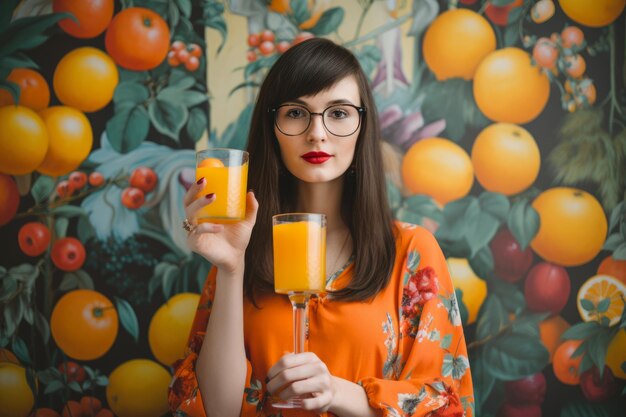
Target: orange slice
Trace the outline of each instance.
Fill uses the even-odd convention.
[[[600,321],[603,316],[609,318],[609,325],[613,325],[619,322],[624,306],[624,300],[626,297],[626,285],[614,277],[607,275],[595,275],[587,280],[581,287],[577,296],[577,305],[580,316],[585,321]],[[593,303],[593,307],[588,303]],[[606,304],[608,300],[608,307]]]

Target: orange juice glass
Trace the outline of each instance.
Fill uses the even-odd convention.
[[[217,148],[200,151],[196,153],[196,180],[202,178],[206,179],[204,188],[198,193],[198,197],[211,193],[215,193],[216,197],[214,201],[199,211],[197,221],[200,223],[204,222],[221,223],[232,223],[245,219],[248,166],[248,153],[242,150]]]
[[[293,308],[293,321],[294,353],[301,353],[306,351],[305,331],[308,301],[311,295],[325,291],[326,227],[326,218],[324,214],[306,213],[287,213],[273,216],[273,240],[274,278],[275,292],[288,295]],[[271,407],[280,408],[300,408],[302,398],[295,397],[285,401],[273,402]]]

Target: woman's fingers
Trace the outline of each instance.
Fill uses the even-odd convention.
[[[293,397],[300,396],[306,396],[305,394],[321,393],[330,389],[330,378],[326,375],[317,375],[306,379],[298,380],[288,385],[278,394],[281,399],[286,400]]]
[[[191,220],[196,218],[196,213],[200,210],[207,205],[212,203],[216,199],[216,195],[213,193],[207,194],[195,200],[185,207],[185,213],[187,218]]]
[[[185,207],[189,206],[196,198],[197,194],[205,187],[206,183],[206,178],[202,177],[204,178],[199,179],[198,182],[192,184],[185,194],[183,201]]]
[[[217,233],[221,232],[224,228],[224,224],[208,223],[200,223],[192,230],[191,234],[213,233]]]
[[[246,220],[254,224],[255,223],[259,205],[257,201],[253,191],[249,191],[246,196]]]

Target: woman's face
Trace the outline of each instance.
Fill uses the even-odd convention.
[[[342,176],[350,166],[353,160],[361,123],[358,111],[352,106],[361,107],[358,85],[355,78],[350,75],[328,89],[311,96],[306,96],[283,103],[276,113],[277,124],[273,126],[279,145],[283,162],[292,175],[304,182],[311,183],[330,182]],[[307,125],[307,111],[311,113],[320,113],[325,112],[324,123],[321,115],[311,115],[310,125],[300,133]],[[359,118],[358,125],[354,125],[354,117]],[[296,134],[292,136],[285,133]],[[353,133],[353,127],[357,129]]]

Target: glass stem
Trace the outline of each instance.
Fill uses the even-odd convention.
[[[294,353],[302,353],[306,351],[306,325],[308,301],[309,301],[310,295],[305,293],[290,293],[289,298],[291,302],[293,310],[293,329]]]

